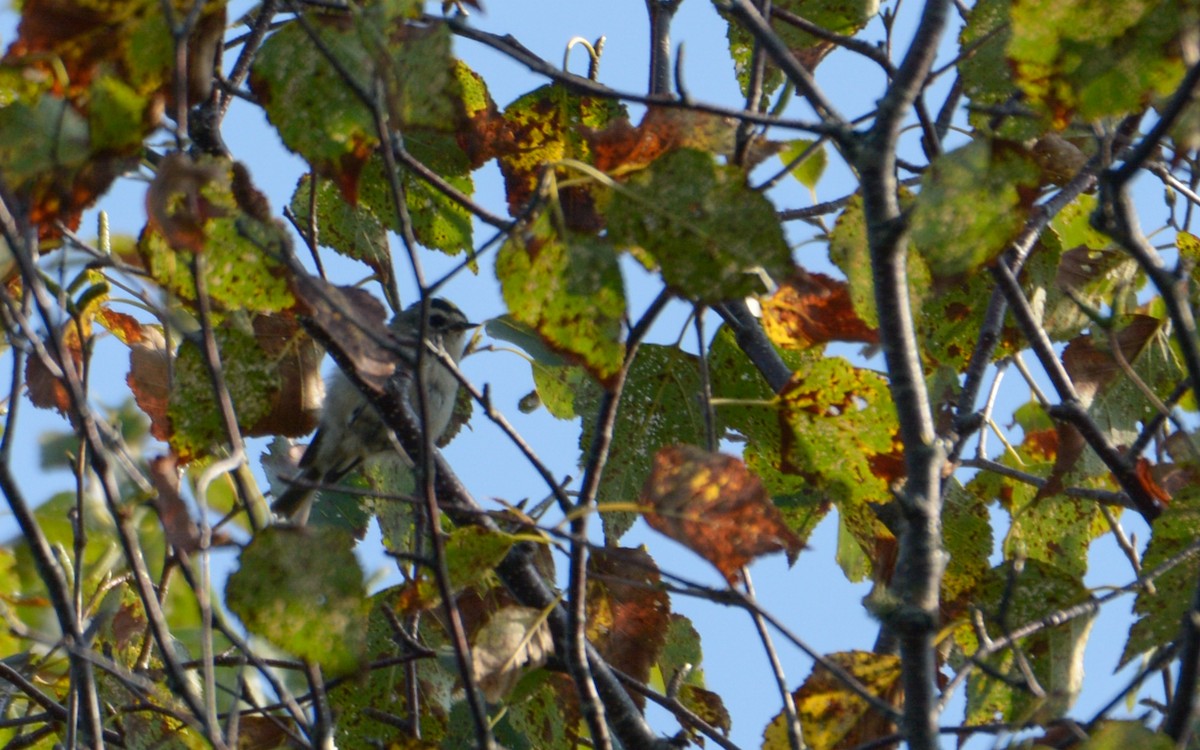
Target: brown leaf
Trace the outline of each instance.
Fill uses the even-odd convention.
[[[97,312],[96,319],[105,329],[112,333],[124,344],[131,345],[140,342],[142,338],[142,325],[133,317],[127,314],[117,312],[107,307],[102,307]]]
[[[146,194],[145,203],[149,225],[154,226],[173,249],[203,252],[205,240],[204,224],[207,219],[224,215],[224,210],[210,203],[201,192],[210,183],[229,180],[229,175],[223,163],[210,161],[198,163],[185,154],[175,152],[164,157]]]
[[[804,545],[788,527],[757,476],[751,473],[740,459],[722,454],[710,453],[692,446],[677,445],[661,449],[655,457],[652,471],[641,491],[641,502],[653,506],[643,514],[651,527],[686,546],[716,566],[731,585],[741,580],[741,567],[762,555],[784,550],[792,564]]]
[[[877,345],[879,340],[878,331],[867,325],[854,310],[847,283],[819,273],[809,273],[798,267],[794,273],[763,305],[763,325],[770,339],[782,348],[803,349],[833,341],[851,341]]]
[[[295,315],[275,314],[260,314],[253,318],[252,325],[257,343],[264,353],[277,366],[280,386],[273,396],[270,409],[245,432],[249,436],[274,435],[297,437],[312,432],[319,419],[324,393],[324,383],[319,369],[324,350],[302,329]]]
[[[698,111],[651,106],[647,111],[639,125],[635,127],[626,119],[617,120],[602,130],[583,129],[583,134],[593,150],[596,168],[607,173],[617,175],[644,168],[668,152],[682,148],[693,148],[731,157],[735,149],[736,123],[732,119]],[[783,145],[759,139],[751,145],[745,167],[749,169],[780,150]]]
[[[1103,338],[1097,342],[1097,334],[1081,335],[1072,340],[1063,352],[1062,361],[1075,386],[1085,407],[1121,373],[1121,368],[1111,350],[1109,339]],[[1134,362],[1149,342],[1159,333],[1165,321],[1149,315],[1134,314],[1127,316],[1130,322],[1115,334],[1115,341],[1127,362]]]
[[[160,520],[167,542],[178,552],[190,554],[200,548],[200,529],[190,515],[188,508],[179,491],[178,461],[172,456],[159,456],[151,460],[149,475],[156,492],[152,502]]]
[[[541,610],[525,607],[514,606],[501,609],[475,634],[472,652],[474,670],[485,698],[491,702],[499,702],[508,694],[524,674],[544,664],[553,652],[553,640]]]
[[[1159,483],[1155,477],[1155,467],[1144,457],[1138,457],[1134,467],[1136,475],[1147,495],[1165,505],[1170,503],[1171,496]]]
[[[126,378],[137,405],[151,419],[150,434],[157,439],[167,441],[172,433],[168,410],[170,390],[169,381],[169,357],[164,336],[156,327],[143,325],[140,338],[130,347],[130,370]]]
[[[377,341],[387,341],[390,336],[386,327],[386,313],[382,304],[368,292],[356,287],[336,286],[316,277],[298,273],[292,280],[293,293],[304,309],[302,313],[307,319],[306,325],[320,334],[317,338],[322,342],[336,342],[337,346],[353,363],[359,376],[381,392],[395,368],[395,357]]]
[[[1111,349],[1109,340],[1096,341],[1096,334],[1078,336],[1069,343],[1062,355],[1062,362],[1073,382],[1084,406],[1088,406],[1112,384],[1123,373]],[[1075,426],[1061,421],[1056,424],[1057,442],[1054,466],[1045,484],[1037,493],[1038,498],[1051,496],[1062,490],[1064,479],[1084,454],[1086,441]],[[1135,314],[1128,316],[1132,321],[1114,335],[1115,341],[1126,361],[1132,363],[1159,332],[1164,321],[1149,315]]]
[[[665,641],[670,619],[669,596],[660,588],[661,577],[654,561],[644,549],[607,547],[593,551],[588,561],[589,570],[587,601],[589,639],[610,664],[642,682],[646,681]]]
[[[40,408],[53,408],[65,415],[71,414],[71,401],[66,385],[47,365],[40,356],[34,355],[27,360],[25,376],[29,398],[34,405]],[[68,322],[62,332],[62,342],[72,359],[77,375],[82,373],[83,349],[79,331],[74,322]],[[61,370],[62,363],[56,361],[55,365]],[[51,346],[46,346],[47,350],[53,351]]]

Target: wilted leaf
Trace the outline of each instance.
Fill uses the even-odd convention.
[[[644,683],[666,639],[670,615],[669,597],[661,587],[661,577],[654,561],[644,548],[599,547],[589,555],[587,606],[588,638],[612,666]]]
[[[541,610],[516,606],[500,609],[475,636],[472,649],[473,667],[484,695],[490,702],[498,702],[508,694],[524,674],[543,665],[553,652],[553,641]]]
[[[643,489],[640,500],[653,506],[643,514],[651,527],[686,546],[713,564],[732,586],[741,579],[741,568],[759,556],[780,551],[786,552],[790,565],[805,546],[786,525],[758,478],[749,472],[740,459],[720,454],[713,454],[691,446],[673,446],[661,449],[655,457],[654,468]]]
[[[250,632],[265,638],[280,648],[321,665],[333,674],[345,673],[356,667],[364,655],[370,602],[366,595],[362,572],[353,553],[354,540],[348,532],[324,527],[270,528],[258,533],[241,552],[239,569],[230,576],[226,588],[228,605]],[[313,565],[314,553],[320,556],[320,565]]]
[[[882,716],[839,678],[818,664],[804,684],[793,696],[803,729],[805,743],[814,750],[837,750],[856,747],[896,732],[896,726]],[[861,651],[830,653],[825,658],[851,674],[876,697],[894,706],[900,706],[902,693],[900,682],[901,668],[899,656]],[[786,728],[786,717],[780,712],[764,732],[764,750],[782,750],[789,746]]]
[[[53,408],[63,415],[74,414],[68,386],[61,376],[55,374],[41,357],[35,354],[26,360],[25,377],[29,399],[37,407],[47,409]],[[62,346],[72,360],[68,366],[73,367],[77,381],[82,377],[83,347],[79,329],[73,320],[64,325],[59,334]],[[63,362],[54,360],[54,367],[62,374]],[[54,347],[47,345],[46,348],[53,357]]]
[[[665,154],[683,148],[695,149],[731,158],[735,154],[737,123],[733,119],[694,110],[651,106],[635,128],[626,118],[616,119],[603,129],[583,131],[594,152],[594,167],[615,178],[646,167]],[[748,170],[779,149],[781,145],[758,139],[750,147],[748,163],[742,165]]]
[[[170,395],[169,364],[170,353],[166,349],[165,338],[160,330],[153,326],[144,326],[141,330],[138,340],[130,346],[130,371],[125,379],[138,406],[151,420],[150,434],[157,439],[164,441],[169,439],[171,432],[168,409]]]
[[[176,551],[187,554],[193,553],[200,548],[200,533],[198,524],[193,520],[179,491],[178,462],[171,456],[159,456],[151,461],[149,475],[156,491],[153,503],[160,520],[167,541]]]
[[[846,283],[821,274],[808,273],[798,267],[772,296],[764,300],[762,305],[764,329],[773,342],[782,347],[801,349],[834,341],[854,341],[871,344],[878,343],[878,331],[867,326],[853,309]]]

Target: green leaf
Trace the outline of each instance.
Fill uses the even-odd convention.
[[[672,346],[646,344],[641,347],[628,375],[616,417],[609,456],[597,495],[598,502],[635,502],[649,473],[654,455],[660,448],[675,443],[702,444],[705,429],[703,412],[696,396],[701,390],[697,358]],[[575,408],[582,415],[583,428],[580,440],[581,462],[587,460],[591,449],[602,392],[599,386],[591,384],[577,395]],[[606,538],[613,544],[630,528],[637,515],[633,513],[623,511],[603,513]]]
[[[449,197],[411,170],[401,168],[399,183],[404,194],[408,220],[414,235],[423,246],[452,255],[472,251],[472,215],[462,204]],[[452,135],[428,131],[421,131],[407,135],[405,143],[411,155],[463,195],[469,197],[473,194],[474,186],[466,153],[460,148]],[[392,231],[402,233],[404,229],[396,210],[391,181],[387,175],[385,162],[381,156],[375,154],[365,163],[359,183],[359,204],[382,221]]]
[[[923,180],[912,217],[912,240],[937,276],[948,277],[963,273],[988,262],[1001,252],[1023,226],[1036,198],[1040,172],[1023,151],[981,139],[938,157]]]
[[[374,68],[370,53],[356,33],[318,15],[309,15],[309,24],[338,66],[334,65],[315,45],[301,24],[292,22],[268,37],[256,55],[249,82],[271,123],[278,131],[285,146],[304,157],[318,172],[333,179],[346,197],[354,201],[358,175],[368,157],[378,144],[377,127],[371,112],[341,75],[338,68],[349,74],[361,91],[372,92],[371,75]]]
[[[692,622],[682,615],[671,613],[664,644],[658,656],[655,666],[663,682],[662,689],[679,675],[682,670],[688,670],[685,683],[700,686],[704,684],[702,670],[698,668],[702,664],[703,658],[700,637]]]
[[[624,359],[624,346],[620,340],[621,326],[626,314],[624,290],[615,250],[601,239],[577,236],[553,226],[552,210],[544,210],[530,223],[518,228],[501,248],[496,260],[496,272],[506,304],[514,319],[535,329],[549,347],[572,362],[580,364],[600,382],[608,382],[616,375]]]
[[[1097,5],[1093,0],[1016,0],[1011,7],[1011,36],[1006,47],[1017,83],[1030,102],[1046,110],[1060,129],[1076,114],[1088,121],[1123,115],[1143,108],[1151,95],[1165,95],[1174,89],[1184,73],[1184,63],[1173,50],[1191,15],[1178,3],[1171,0],[1145,0]]]
[[[1155,579],[1153,590],[1140,589],[1132,609],[1138,618],[1131,628],[1118,666],[1123,666],[1141,654],[1175,640],[1191,603],[1190,591],[1194,589],[1197,575],[1200,571],[1200,555],[1193,553],[1178,564]],[[1177,493],[1153,526],[1150,541],[1142,560],[1143,569],[1149,572],[1176,556],[1200,537],[1200,488],[1189,484]]]
[[[655,161],[650,167],[634,174],[623,188],[616,189],[605,212],[610,236],[616,243],[637,246],[653,255],[667,284],[688,299],[708,303],[745,296],[763,289],[759,271],[781,279],[792,269],[791,253],[783,234],[782,227],[769,200],[746,185],[744,172],[734,165],[718,165],[711,154],[690,149],[679,149]]]
[[[283,229],[273,224],[261,222],[242,212],[232,190],[232,171],[228,162],[209,161],[203,167],[211,179],[199,187],[198,194],[182,190],[166,196],[177,203],[196,201],[204,205],[203,216],[193,217],[199,224],[198,233],[202,235],[203,259],[207,292],[218,309],[278,312],[297,304],[289,288],[286,268],[278,255],[277,244],[285,241]],[[176,250],[156,227],[148,226],[139,239],[138,248],[150,277],[161,286],[188,302],[197,300],[192,265],[195,254],[190,248]]]
[[[746,442],[744,457],[748,467],[760,476],[789,526],[804,541],[831,507],[830,499],[823,494],[798,491],[794,479],[773,468],[783,444],[783,423],[775,396],[759,372],[737,345],[734,334],[727,326],[722,326],[714,338],[709,351],[709,368],[714,397],[739,402],[735,405],[719,405],[716,410],[720,422]],[[787,365],[795,371],[806,367],[811,358],[808,354],[776,349]]]
[[[370,597],[365,657],[370,662],[392,661],[391,666],[369,669],[355,681],[352,689],[329,690],[329,701],[336,715],[337,746],[342,747],[385,747],[389,746],[435,748],[445,735],[452,691],[456,689],[457,669],[436,658],[415,660],[415,669],[421,686],[419,720],[422,737],[429,744],[413,746],[412,731],[387,720],[387,716],[405,716],[410,714],[406,691],[397,688],[405,683],[407,666],[405,656],[412,656],[407,646],[397,643],[394,625],[398,588],[388,588]],[[435,618],[421,618],[419,637],[422,644],[431,649],[444,648],[446,640],[440,628],[430,624]]]
[[[972,127],[981,132],[1020,141],[1036,138],[1047,130],[1049,124],[1037,116],[997,116],[992,109],[1010,106],[1019,96],[1006,52],[1011,35],[1010,13],[1012,0],[981,0],[972,7],[959,37],[961,56],[958,66],[964,93],[974,107],[968,111],[968,120]]]
[[[239,558],[240,566],[230,577],[226,588],[228,605],[250,632],[265,638],[277,647],[320,665],[332,674],[345,674],[358,666],[365,654],[369,608],[361,569],[353,553],[354,539],[348,532],[326,527],[307,527],[300,529],[269,528],[258,534],[243,550]],[[320,556],[320,565],[314,565],[314,552]]]
[[[817,184],[825,169],[827,162],[827,155],[823,146],[814,149],[800,162],[791,168],[790,174],[802,184],[811,190],[815,190]],[[778,156],[785,166],[790,164],[811,148],[816,141],[802,139],[797,139],[788,143]]]
[[[1011,524],[1003,545],[1006,559],[1022,556],[1059,568],[1070,576],[1081,577],[1087,572],[1089,546],[1094,538],[1110,531],[1095,501],[1056,495],[1035,499],[1027,505],[1013,508]]]
[[[506,719],[513,736],[505,740],[505,747],[514,748],[513,741],[522,742],[527,746],[549,748],[574,746],[568,714],[564,709],[563,697],[555,688],[554,683],[546,678],[546,672],[542,671],[527,675],[506,702],[507,710]],[[498,727],[498,740],[502,730]]]
[[[563,358],[548,348],[542,338],[533,328],[517,321],[512,315],[503,315],[488,321],[485,327],[489,336],[512,343],[521,348],[529,357],[538,399],[552,415],[559,419],[572,420],[577,416],[574,403],[576,395],[586,384],[588,377],[583,368],[567,364]]]
[[[942,542],[949,559],[941,584],[941,599],[945,608],[967,605],[972,601],[977,588],[988,575],[993,543],[991,521],[987,505],[972,495],[954,478],[947,482],[942,519],[943,529]]]
[[[331,181],[318,179],[315,198],[316,218],[319,243],[353,259],[361,260],[377,272],[385,268],[390,270],[392,263],[386,228],[373,210],[362,201],[355,207],[347,203]],[[301,177],[293,193],[290,205],[299,225],[306,228],[310,221],[312,179],[309,173]]]
[[[1166,734],[1154,732],[1137,721],[1106,721],[1091,729],[1088,739],[1076,746],[1078,750],[1126,750],[1131,747],[1139,750],[1171,750],[1176,747],[1175,742]]]
[[[452,591],[456,593],[487,580],[517,540],[511,535],[474,526],[455,529],[445,538],[445,558]],[[441,600],[441,593],[432,573],[425,567],[417,582],[415,596],[422,605],[429,606]]]
[[[228,437],[214,394],[210,370],[199,342],[190,338],[181,345],[174,366],[174,376],[168,409],[172,430],[169,440],[173,448],[181,457],[190,458],[207,453],[215,445],[224,443]],[[241,428],[248,431],[262,417],[270,411],[273,396],[281,384],[277,363],[263,351],[253,333],[236,326],[220,326],[214,330],[226,384]]]
[[[91,88],[91,98],[88,116],[92,149],[98,152],[107,150],[124,151],[140,146],[143,136],[148,129],[144,122],[148,100],[122,81],[112,76],[103,76],[93,81]]]
[[[773,7],[788,11],[837,34],[852,36],[860,30],[878,13],[879,0],[778,0]],[[817,64],[833,47],[832,43],[814,36],[776,18],[771,24],[773,29],[786,45],[811,72]],[[730,52],[743,95],[748,92],[752,59],[755,43],[753,36],[737,21],[727,18],[729,25],[727,31]],[[776,66],[768,62],[763,95],[770,95],[783,81],[783,76]]]
[[[874,296],[874,280],[871,271],[870,253],[861,196],[855,193],[850,199],[836,221],[829,239],[829,260],[846,275],[851,299],[855,311],[868,327],[877,328],[879,323]]]
[[[1096,197],[1084,194],[1064,208],[1052,222],[1050,231],[1042,235],[1026,266],[1023,282],[1030,299],[1038,302],[1034,312],[1041,312],[1042,324],[1053,341],[1066,341],[1080,334],[1094,323],[1079,303],[1083,303],[1099,310],[1128,301],[1131,307],[1136,305],[1136,291],[1140,274],[1136,263],[1124,252],[1113,247],[1109,238],[1091,228],[1089,218],[1096,205]]]
[[[68,170],[82,167],[91,155],[88,122],[67,102],[47,94],[40,96],[34,103],[17,102],[0,109],[0,163],[5,164],[5,179],[10,188],[16,189],[56,170]]]
[[[1021,685],[1024,678],[1014,659],[1012,649],[1006,650],[987,659],[991,674],[975,668],[968,679],[966,724],[977,724],[995,721],[998,714],[1004,722],[1042,722],[1061,717],[1071,706],[1082,686],[1083,670],[1082,658],[1093,621],[1093,615],[1083,615],[1056,627],[1044,629],[1020,641],[1021,651],[1046,695],[1041,701]],[[976,601],[985,616],[985,624],[991,637],[998,638],[1007,630],[1032,622],[1065,608],[1091,602],[1092,597],[1079,578],[1035,560],[1027,560],[1017,573],[1007,564],[993,569],[979,588]],[[972,655],[980,646],[972,624],[964,622],[955,631],[955,639],[963,655]],[[997,612],[1003,612],[1005,618],[1001,623],[994,620]],[[991,675],[996,673],[1005,675],[1005,681]]]

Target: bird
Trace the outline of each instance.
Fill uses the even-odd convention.
[[[313,485],[333,484],[371,457],[395,452],[388,429],[378,412],[357,387],[339,368],[328,378],[327,393],[317,430],[298,463],[299,473],[273,503],[272,511],[298,526],[306,525],[316,492]],[[459,384],[453,373],[428,350],[422,358],[421,380],[427,393],[427,430],[435,443],[445,431],[453,415]],[[442,351],[457,365],[463,355],[469,330],[478,326],[469,321],[457,306],[442,297],[429,300],[425,340]],[[388,327],[399,342],[400,357],[391,379],[404,378],[409,382],[408,398],[415,413],[419,410],[416,394],[417,379],[411,372],[417,360],[417,345],[423,306],[418,301],[396,316]],[[411,466],[411,458],[402,456]]]

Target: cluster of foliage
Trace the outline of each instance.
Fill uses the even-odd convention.
[[[1033,728],[1035,745],[1173,747],[1190,740],[1200,659],[1200,593],[1200,513],[1194,423],[1200,352],[1191,299],[1200,241],[1188,231],[1197,204],[1197,15],[1187,2],[1081,0],[929,0],[912,11],[915,34],[897,53],[897,10],[866,0],[716,0],[746,104],[736,109],[695,100],[672,74],[668,28],[681,0],[646,0],[652,45],[649,92],[618,91],[545,62],[510,36],[482,30],[458,2],[430,15],[419,0],[266,0],[231,24],[223,0],[24,0],[18,35],[0,63],[0,315],[13,374],[0,452],[0,487],[23,535],[0,549],[1,738],[11,747],[112,746],[678,747],[693,742],[735,747],[721,696],[706,689],[696,628],[671,609],[670,593],[743,608],[756,620],[765,652],[807,646],[754,597],[745,566],[768,552],[795,558],[820,520],[837,513],[840,565],[849,579],[874,583],[865,606],[881,625],[874,649],[821,655],[799,688],[779,669],[779,714],[763,733],[764,748],[938,747],[940,709],[960,690],[967,694],[958,736]],[[420,252],[462,256],[457,273],[492,265],[508,310],[485,330],[527,351],[537,408],[581,424],[578,484],[563,487],[477,384],[463,381],[459,417],[495,421],[545,479],[553,512],[516,506],[486,512],[421,435],[411,406],[387,385],[396,366],[377,296],[312,275],[296,257],[303,246],[363,262],[394,310],[401,267],[428,293]],[[267,475],[288,475],[288,439],[309,433],[319,413],[322,346],[370,399],[417,465],[411,473],[385,461],[322,493],[315,519],[300,529],[273,520],[246,438],[272,436]],[[261,109],[282,143],[311,168],[278,215],[221,139],[221,122],[235,97]],[[1146,663],[1110,707],[1070,720],[1091,622],[1103,605],[1132,596],[1137,617],[1119,659]],[[75,474],[76,491],[32,505],[11,457],[23,397],[64,415],[72,428],[45,451]],[[138,237],[87,242],[76,233],[83,212],[127,176],[146,179],[146,226]],[[850,120],[814,81],[813,70],[855,55],[878,67],[889,83],[873,111]],[[718,590],[658,569],[648,550],[619,545],[637,516],[711,562],[729,585]],[[544,76],[545,84],[500,108],[482,76],[454,56],[455,44],[482,44]],[[106,335],[128,347],[130,404],[111,415],[92,405],[95,342]],[[859,180],[852,194],[809,207],[777,207],[770,188],[793,178],[814,189],[835,157]],[[369,594],[353,548],[374,518],[405,582]],[[1128,555],[1131,579],[1102,594],[1083,584],[1092,543],[1112,534]],[[692,305],[700,351],[646,341],[667,302]],[[1146,239],[1129,186],[1139,175],[1165,188],[1165,248]],[[646,310],[630,309],[622,263],[629,257],[662,281]],[[473,172],[495,160],[504,178],[507,215],[474,199]],[[1158,674],[1172,689],[1137,722],[1109,718]],[[790,241],[805,232],[822,243],[842,279],[797,264]],[[210,578],[210,555],[236,546],[239,567],[223,588]],[[678,719],[678,734],[665,740],[644,719],[650,701]],[[1123,512],[1153,524],[1147,547],[1138,550],[1121,528]],[[1014,383],[1031,401],[999,416],[997,394]],[[837,356],[847,341],[883,353],[878,360]],[[745,445],[740,458],[716,452],[731,437]]]

